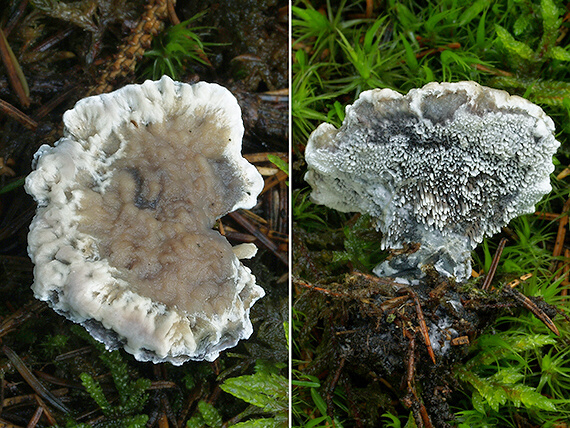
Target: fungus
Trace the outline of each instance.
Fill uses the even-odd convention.
[[[420,246],[416,252],[404,251],[377,266],[374,271],[378,276],[392,276],[412,279],[422,276],[421,268],[431,264],[441,274],[464,282],[471,274],[470,253],[483,239],[496,233],[513,218],[534,211],[534,205],[551,190],[549,175],[553,170],[552,157],[559,145],[553,136],[554,124],[541,108],[518,96],[510,96],[507,92],[481,86],[474,82],[431,83],[404,96],[390,89],[364,91],[354,105],[346,107],[346,117],[340,129],[328,124],[322,124],[311,134],[306,148],[305,157],[309,168],[305,178],[312,187],[312,200],[343,212],[369,213],[382,233],[383,248],[407,249]]]
[[[179,365],[188,360],[214,360],[220,352],[252,334],[249,309],[264,293],[249,270],[238,259],[252,257],[257,250],[252,243],[234,247],[212,227],[217,219],[231,211],[254,206],[263,185],[260,173],[240,155],[243,130],[239,104],[229,91],[217,84],[199,83],[190,86],[164,77],[159,81],[127,86],[114,92],[81,100],[64,115],[64,136],[52,147],[43,144],[34,157],[35,170],[26,178],[26,190],[38,203],[37,213],[30,226],[28,252],[35,265],[33,289],[35,296],[72,321],[82,324],[94,337],[111,349],[122,346],[140,361],[169,362]]]

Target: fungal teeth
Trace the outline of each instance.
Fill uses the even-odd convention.
[[[331,125],[321,124],[310,137],[305,152],[308,168],[305,178],[313,188],[313,198],[317,202],[345,212],[381,213],[378,223],[385,237],[384,245],[390,248],[400,247],[411,240],[420,241],[421,249],[409,263],[411,272],[437,253],[452,261],[438,264],[448,266],[441,273],[463,281],[470,276],[469,252],[487,236],[491,236],[512,218],[530,211],[543,194],[549,192],[549,175],[553,169],[551,158],[560,144],[554,139],[554,123],[539,107],[522,98],[470,82],[431,83],[404,96],[388,89],[365,91],[353,105],[347,107],[347,114],[339,133]],[[389,189],[387,196],[373,201],[367,197],[375,192],[364,189],[368,186]],[[360,134],[369,136],[365,148],[359,138]],[[397,211],[384,205],[392,203],[401,208]],[[343,153],[354,153],[354,157],[347,158]],[[397,197],[392,189],[400,189]]]

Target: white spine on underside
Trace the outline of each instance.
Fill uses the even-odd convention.
[[[369,214],[382,232],[382,247],[395,249],[402,248],[405,244],[420,243],[420,250],[410,255],[397,256],[377,267],[374,272],[384,276],[397,276],[402,272],[411,272],[415,276],[424,265],[431,265],[444,275],[453,276],[462,281],[470,277],[470,251],[487,236],[496,233],[514,217],[534,211],[535,204],[551,189],[549,176],[554,169],[552,157],[559,145],[554,136],[554,123],[540,107],[518,96],[511,96],[507,92],[481,86],[475,82],[433,83],[411,90],[405,97],[390,89],[375,89],[363,92],[353,105],[346,107],[346,116],[339,130],[329,124],[321,124],[309,137],[305,153],[308,169],[305,178],[312,188],[311,198],[316,202],[344,212],[359,212]]]

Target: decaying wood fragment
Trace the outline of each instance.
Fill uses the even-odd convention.
[[[506,238],[502,238],[496,251],[487,275],[481,288],[486,291],[488,290],[496,272],[500,258],[506,244],[507,240]]]
[[[465,345],[469,345],[470,341],[468,336],[461,336],[451,340],[451,342],[450,342],[452,346]]]
[[[152,39],[161,32],[164,27],[164,21],[168,15],[168,0],[150,0],[138,24],[133,30],[125,42],[119,48],[118,52],[115,54],[113,62],[107,67],[99,77],[96,85],[89,91],[88,95],[95,95],[111,91],[117,78],[124,77],[133,73],[137,64],[147,49],[151,47]]]

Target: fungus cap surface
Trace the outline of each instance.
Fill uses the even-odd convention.
[[[39,204],[30,228],[27,251],[35,264],[33,290],[37,298],[48,302],[57,312],[82,325],[109,348],[122,346],[139,360],[180,364],[188,360],[214,360],[222,350],[251,335],[250,308],[264,293],[249,270],[237,259],[254,256],[256,249],[252,244],[234,247],[212,227],[218,218],[236,209],[253,207],[264,183],[256,169],[241,156],[241,142],[244,130],[239,106],[234,96],[222,86],[202,82],[192,85],[176,82],[164,76],[159,82],[147,81],[140,85],[130,85],[111,93],[83,99],[64,115],[64,136],[52,147],[43,145],[34,156],[35,170],[26,178],[26,190]]]
[[[358,212],[371,214],[383,234],[383,248],[402,249],[405,244],[420,243],[420,249],[413,254],[396,257],[378,266],[374,272],[381,276],[417,276],[422,266],[432,265],[442,274],[464,280],[471,276],[470,251],[487,236],[495,234],[514,217],[534,211],[534,205],[551,190],[549,175],[554,169],[552,158],[559,144],[554,137],[554,123],[541,108],[518,96],[510,96],[507,92],[481,86],[475,82],[431,83],[404,96],[389,89],[364,91],[354,104],[346,108],[346,116],[340,130],[329,124],[321,124],[310,136],[305,153],[308,169],[305,179],[312,187],[312,200],[343,212]]]

